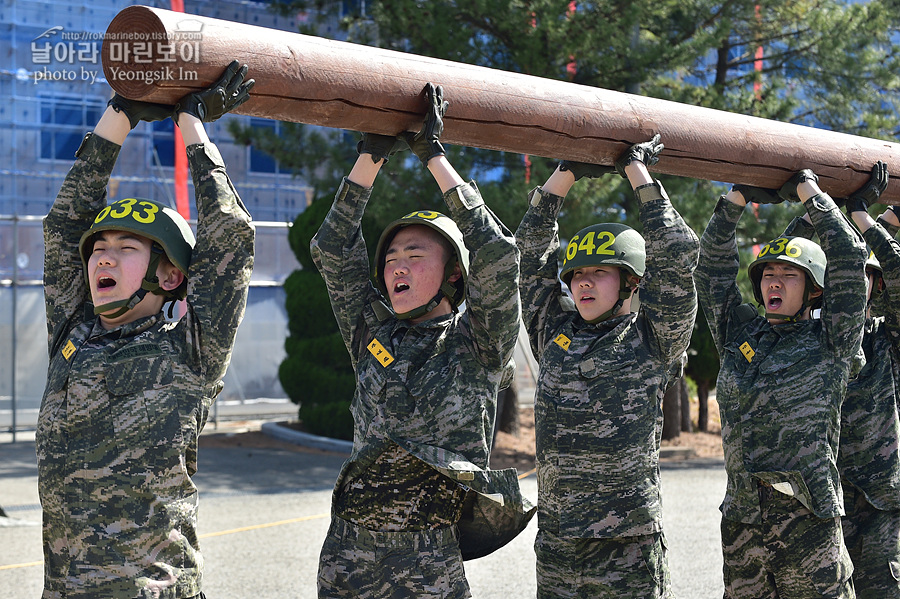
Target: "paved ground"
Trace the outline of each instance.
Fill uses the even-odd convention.
[[[206,562],[205,591],[209,599],[283,598],[314,599],[317,556],[326,532],[332,485],[345,455],[304,449],[285,443],[238,447],[209,442],[200,450],[200,470],[195,479],[201,491],[200,533]],[[722,460],[686,460],[663,465],[663,494],[666,532],[676,595],[683,599],[720,599],[722,592],[718,505],[724,493],[725,475]],[[5,599],[35,599],[41,592],[40,506],[37,500],[33,435],[19,434],[17,443],[9,443],[9,435],[0,434],[0,504],[10,518],[0,518],[0,595]],[[536,527],[533,521],[522,535],[494,554],[465,564],[474,596],[479,599],[523,599],[535,596],[533,543]],[[537,484],[531,475],[522,480],[524,494],[535,501]]]

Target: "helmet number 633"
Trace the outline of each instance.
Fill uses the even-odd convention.
[[[97,216],[94,221],[94,224],[100,223],[108,217],[116,219],[124,218],[131,216],[135,221],[146,224],[151,223],[156,219],[156,214],[159,210],[158,206],[150,202],[130,198],[118,201],[104,208]]]

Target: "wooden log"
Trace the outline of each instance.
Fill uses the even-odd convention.
[[[547,79],[142,6],[131,6],[121,11],[109,25],[102,52],[104,74],[114,90],[128,98],[172,104],[187,93],[213,83],[233,58],[247,64],[256,83],[251,98],[236,113],[350,130],[387,134],[419,130],[423,113],[422,88],[427,81],[442,86],[449,104],[442,141],[452,144],[610,165],[632,143],[643,141],[660,132],[665,149],[653,171],[672,175],[777,188],[799,169],[810,168],[820,176],[820,186],[835,197],[844,197],[867,182],[873,163],[882,159],[895,174],[880,201],[900,205],[900,144]]]

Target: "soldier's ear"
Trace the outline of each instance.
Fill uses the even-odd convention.
[[[454,269],[449,278],[448,277],[449,282],[454,283],[460,279],[462,275],[460,266],[458,262],[456,262]]]
[[[178,288],[184,280],[185,276],[180,270],[168,261],[162,261],[157,271],[157,276],[160,282],[160,287],[167,291],[172,291]]]

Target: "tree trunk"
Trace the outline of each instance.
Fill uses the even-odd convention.
[[[497,414],[494,429],[494,440],[496,440],[497,432],[501,431],[508,434],[518,435],[519,431],[519,408],[517,384],[514,378],[510,385],[507,389],[502,390],[498,393]]]
[[[681,378],[674,380],[667,389],[664,395],[663,402],[663,420],[662,439],[672,439],[680,436],[681,426],[681,386],[679,382]]]
[[[686,377],[682,376],[677,383],[680,388],[681,410],[681,432],[689,432],[693,431],[690,404],[690,396]]]
[[[631,144],[660,133],[665,146],[654,172],[771,188],[780,187],[794,172],[809,167],[817,173],[821,187],[836,197],[845,197],[868,181],[873,163],[882,159],[893,172],[900,172],[900,144],[515,73],[141,6],[122,9],[110,24],[102,48],[103,73],[113,89],[127,98],[169,104],[216,81],[232,58],[249,65],[249,76],[257,80],[249,101],[234,111],[242,114],[380,134],[419,130],[425,109],[421,90],[427,81],[443,86],[449,104],[442,140],[447,143],[609,165]],[[900,204],[900,180],[893,177],[879,201],[889,204]]]
[[[706,380],[701,380],[697,382],[699,407],[698,414],[698,431],[708,432],[708,406],[710,386],[710,381]]]

